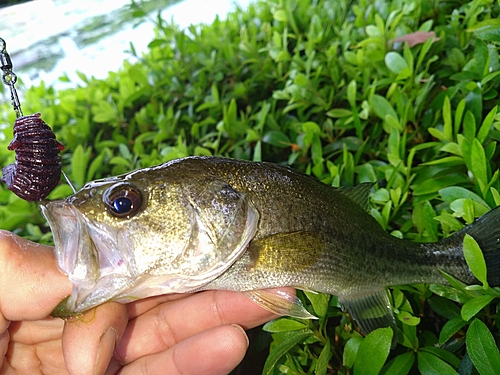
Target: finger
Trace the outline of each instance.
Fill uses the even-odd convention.
[[[65,297],[71,293],[72,286],[68,278],[59,271],[52,247],[37,244],[24,239],[9,232],[0,230],[0,267],[1,271],[0,276],[0,327],[2,324],[1,315],[8,320],[31,320],[40,319],[48,316],[55,306]]]
[[[47,341],[58,340],[61,338],[61,333],[63,328],[64,322],[63,320],[56,318],[48,317],[48,318],[35,321],[20,321],[12,322],[9,328],[11,340],[27,345],[36,345]]]
[[[69,373],[82,375],[89,374],[104,374],[112,356],[117,343],[120,339],[128,322],[128,317],[126,307],[120,303],[110,302],[99,306],[83,314],[76,319],[66,322],[63,333],[62,342],[65,361]]]
[[[131,375],[167,373],[173,375],[220,375],[227,374],[239,364],[243,358],[248,347],[248,339],[243,329],[235,325],[226,325],[213,328],[182,341],[170,349],[164,352],[143,357],[124,367],[119,375]]]
[[[46,374],[67,374],[62,354],[61,341],[61,334],[64,322],[60,319],[49,318],[36,321],[12,321],[7,332],[5,332],[7,340],[5,343],[7,349],[5,362],[12,373],[23,374],[43,373]],[[5,372],[0,371],[0,374],[9,374],[5,369]],[[2,339],[0,334],[0,348],[2,347]],[[2,353],[2,349],[0,349],[0,358]]]
[[[2,359],[4,359],[7,352],[10,340],[10,335],[8,330],[1,332],[0,333],[0,360],[1,358],[0,362],[0,373],[3,373],[2,368],[2,362],[3,362],[7,362]],[[4,364],[6,367],[6,363]]]
[[[159,353],[171,347],[185,339],[206,330],[219,326],[230,324],[237,324],[246,329],[251,328],[276,317],[275,315],[261,308],[241,293],[226,291],[207,291],[190,295],[184,298],[162,304],[150,310],[132,321],[127,328],[120,343],[115,352],[115,357],[124,364],[130,363],[142,356],[153,353]]]
[[[127,304],[127,308],[130,320],[140,315],[141,315],[155,307],[166,302],[172,301],[190,296],[193,294],[169,294],[167,295],[163,295],[151,297],[143,299],[133,302]]]

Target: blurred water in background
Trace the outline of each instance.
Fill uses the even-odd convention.
[[[42,81],[57,88],[65,88],[68,84],[58,79],[65,74],[70,80],[69,85],[73,86],[80,81],[76,73],[81,70],[85,75],[100,78],[106,78],[108,71],[117,71],[125,59],[134,60],[128,51],[132,43],[139,56],[147,49],[147,45],[154,37],[153,24],[147,21],[137,25],[138,19],[134,17],[130,0],[35,0],[29,2],[0,9],[0,35],[7,43],[7,50],[11,56],[14,66],[14,71],[25,86],[37,85]],[[156,18],[160,10],[163,19],[177,23],[182,29],[192,24],[210,23],[217,17],[224,18],[227,13],[238,7],[246,8],[251,0],[150,0],[142,1],[143,7],[152,18]],[[135,1],[140,4],[140,0]]]

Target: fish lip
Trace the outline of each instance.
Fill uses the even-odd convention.
[[[57,263],[61,272],[68,276],[73,285],[72,293],[57,306],[57,312],[54,316],[66,317],[78,314],[109,300],[110,296],[102,291],[113,290],[117,294],[129,287],[135,277],[133,259],[126,253],[117,257],[116,243],[125,241],[126,234],[113,232],[111,236],[102,241],[99,236],[109,232],[109,228],[101,228],[89,220],[68,200],[56,201],[41,202],[40,206],[42,213],[47,220],[53,233]],[[117,236],[123,237],[118,241]]]
[[[85,232],[78,217],[78,213],[73,209],[72,205],[62,201],[47,201],[40,203],[41,212],[46,219],[51,229],[54,240],[56,257],[60,271],[67,275],[72,282],[74,278],[73,273],[74,270],[79,247],[82,242],[82,234]],[[71,249],[71,251],[66,251],[66,249]]]

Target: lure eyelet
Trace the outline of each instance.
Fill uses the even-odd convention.
[[[127,183],[120,183],[112,186],[105,191],[102,199],[108,212],[113,216],[119,218],[130,218],[136,215],[143,205],[143,197],[139,190]]]

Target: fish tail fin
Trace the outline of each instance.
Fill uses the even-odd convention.
[[[500,286],[500,205],[485,214],[479,218],[473,223],[451,237],[452,238],[456,236],[463,241],[463,237],[467,234],[474,238],[480,247],[485,260],[487,271],[487,281],[490,286]]]

